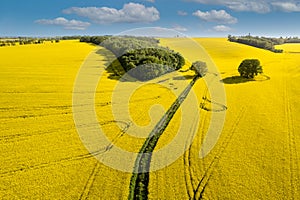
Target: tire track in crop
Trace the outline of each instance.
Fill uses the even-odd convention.
[[[202,115],[203,115],[200,119],[200,128],[205,126],[204,125],[205,121],[207,117],[208,112],[222,112],[227,110],[227,106],[224,105],[210,100],[208,98],[208,94],[210,85],[218,76],[218,74],[214,73],[209,73],[214,76],[211,77],[211,78],[206,81],[205,89],[204,89],[202,98],[199,107],[203,110]],[[198,186],[197,182],[200,181],[197,176],[195,177],[192,167],[191,162],[191,157],[192,147],[190,147],[184,154],[184,161],[185,175],[187,194],[188,192],[189,199],[193,199]],[[211,109],[206,107],[206,103],[215,104],[221,108],[219,109]],[[203,140],[204,138],[202,134],[201,139],[201,144],[203,144]],[[190,143],[188,144],[193,144],[189,141]]]
[[[186,188],[189,199],[192,199],[196,190],[197,186],[196,182],[193,177],[194,177],[194,174],[191,166],[191,150],[192,146],[190,146],[187,151],[185,151],[183,159],[184,163],[184,172],[186,184]],[[203,127],[204,125],[205,120],[207,113],[204,109],[202,118],[200,115],[200,124],[199,128]],[[202,100],[200,104],[200,108],[203,103],[203,97],[206,97],[208,92],[208,87],[206,86],[203,93]],[[192,136],[191,136],[187,142],[186,145],[191,144]]]
[[[216,112],[222,112],[227,110],[227,106],[224,105],[220,103],[213,101],[212,101],[206,97],[204,97],[202,98],[204,102],[200,104],[200,108],[207,111]],[[208,108],[205,106],[205,102],[207,102],[211,104],[215,104],[217,106],[221,108],[218,109],[212,109]]]
[[[160,137],[161,136],[178,109],[186,98],[193,86],[200,77],[196,75],[193,79],[185,89],[179,96],[168,110],[156,125],[149,135],[142,147],[136,159],[135,163],[134,168],[130,182],[128,200],[138,199],[148,199],[148,192],[149,176],[150,164],[152,156],[152,153]]]
[[[241,120],[244,116],[246,109],[245,107],[242,107],[230,131],[226,137],[225,137],[223,142],[221,144],[219,149],[218,149],[216,154],[207,168],[204,173],[200,180],[194,193],[194,196],[190,199],[202,199],[207,185],[212,174],[222,155],[227,147],[230,143],[239,124]]]
[[[124,135],[129,128],[131,124],[127,123],[126,125],[114,139],[107,145],[96,151],[89,153],[83,154],[76,156],[68,157],[60,159],[61,160],[47,162],[33,165],[25,165],[18,167],[14,169],[2,170],[2,172],[0,168],[0,177],[4,177],[11,176],[18,172],[24,172],[30,170],[36,170],[49,167],[55,165],[56,165],[73,162],[78,161],[85,159],[93,158],[93,157],[105,154],[113,148],[115,143]]]
[[[207,87],[202,98],[202,100],[200,104],[200,108],[203,110],[213,112],[222,112],[227,110],[227,106],[217,102],[213,101],[208,98],[208,87]],[[213,104],[219,107],[220,108],[216,109],[209,108],[205,105],[208,104],[206,103]]]
[[[26,114],[15,116],[0,117],[0,120],[11,119],[20,119],[24,118],[22,119],[33,118],[43,117],[54,116],[69,115],[73,114],[72,113],[72,111],[64,111],[66,112],[56,113],[40,114]]]
[[[187,151],[185,151],[183,159],[184,163],[183,162],[185,171],[184,172],[186,184],[186,189],[190,200],[191,199],[192,199],[196,191],[197,185],[193,177],[195,177],[191,166],[191,150],[192,146],[190,146]],[[203,127],[207,116],[207,112],[203,112],[203,116],[200,119],[200,124],[199,128]],[[187,141],[186,145],[189,144],[191,144],[192,136],[191,136],[189,141]]]
[[[50,106],[46,107],[33,107],[30,109],[29,109],[25,111],[30,111],[43,110],[43,112],[48,113],[46,114],[26,114],[14,116],[6,116],[0,117],[0,120],[15,119],[21,119],[43,117],[53,116],[64,115],[69,115],[73,113],[72,110],[69,110],[73,107],[71,106]],[[161,95],[159,95],[154,97],[145,99],[146,98],[143,98],[132,101],[132,103],[141,102],[148,100],[155,100],[161,98]],[[103,107],[108,106],[112,104],[112,102],[107,102],[103,103],[99,103],[95,104],[95,107]],[[3,111],[4,109],[6,113],[9,109],[12,114],[13,112],[14,111],[23,111],[24,113],[24,109],[19,109],[13,108],[15,109],[6,108],[8,109],[3,108],[2,109]],[[57,109],[60,108],[59,110],[63,110],[61,112],[57,112],[49,113],[45,112],[45,110],[52,109]],[[74,105],[77,106],[85,106],[83,105]]]
[[[49,166],[61,164],[69,162],[76,161],[88,158],[90,158],[103,152],[102,150],[100,151],[94,152],[91,154],[83,154],[73,157],[68,157],[55,161],[47,162],[34,165],[28,165],[26,166],[24,165],[20,167],[16,167],[15,169],[12,169],[0,171],[0,177],[4,177],[11,176],[18,172],[23,172],[31,170],[36,170],[49,167]]]
[[[44,131],[34,131],[30,133],[19,133],[17,134],[0,136],[0,142],[7,142],[24,141],[30,139],[31,137],[57,133],[60,132],[65,132],[73,130],[75,130],[75,126],[71,124],[69,128],[62,129],[60,128],[54,128]],[[126,126],[130,126],[130,123],[120,121],[110,120],[112,121],[107,121],[95,124],[94,124],[85,125],[85,127],[92,127],[100,125],[101,126],[109,125],[112,123],[117,123],[125,125],[125,127],[124,129],[128,129],[130,127],[126,127]]]
[[[84,200],[88,199],[90,193],[90,189],[92,188],[95,181],[97,175],[100,169],[100,165],[99,162],[96,162],[96,163],[87,181],[81,194],[79,198],[79,200]]]
[[[42,131],[37,131],[29,133],[21,133],[10,135],[6,135],[0,136],[0,143],[1,141],[10,142],[16,140],[20,140],[34,136],[56,133],[56,132],[61,131],[61,128],[57,129],[51,129],[46,131],[40,132]],[[14,116],[2,118],[0,119],[10,119],[27,118],[44,117],[56,115],[61,115],[62,113],[55,113],[56,114],[40,115],[30,115]],[[151,98],[146,98],[139,99],[132,101],[132,103],[141,102],[149,100],[154,100],[158,99],[162,97],[162,94]],[[108,106],[112,104],[111,102],[108,102],[104,103],[100,103],[94,105],[96,106],[103,107]],[[55,108],[65,108],[69,106],[51,106],[49,107],[39,107],[40,109]],[[106,125],[107,123],[111,123],[116,121],[109,121],[107,122],[101,123],[98,125]],[[68,129],[64,129],[64,131],[70,130],[74,127]],[[84,105],[76,105],[79,106],[85,106],[86,104]],[[72,114],[71,110],[68,114]],[[66,114],[67,113],[63,113],[64,114]],[[118,122],[121,123],[123,122]]]
[[[193,173],[191,168],[190,157],[190,148],[186,151],[185,151],[183,159],[184,171],[186,186],[187,193],[189,197],[189,199],[192,199],[193,195],[195,191],[195,188],[193,178]]]
[[[284,95],[285,113],[287,124],[288,138],[289,144],[290,170],[290,178],[291,194],[291,198],[293,199],[297,198],[297,195],[299,198],[299,183],[300,177],[299,173],[300,167],[299,169],[297,150],[295,139],[294,121],[292,113],[291,105],[289,97],[288,78],[289,77],[284,77]]]
[[[10,135],[8,135],[0,136],[0,142],[6,142],[4,143],[20,141],[24,141],[31,138],[32,137],[36,136],[40,136],[44,135],[51,134],[59,132],[66,132],[71,130],[75,127],[71,126],[67,128],[64,127],[64,129],[58,128],[53,128],[46,131],[33,131],[29,133],[21,133]]]

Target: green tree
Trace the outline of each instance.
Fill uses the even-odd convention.
[[[207,65],[205,62],[200,61],[197,61],[193,62],[191,67],[189,68],[194,71],[195,71],[195,72],[198,76],[203,77],[207,74],[208,70]]]
[[[245,59],[245,61],[244,59],[240,65],[239,64],[238,71],[242,77],[247,78],[253,78],[260,73],[263,73],[263,70],[261,64],[260,66],[260,61],[257,59]]]

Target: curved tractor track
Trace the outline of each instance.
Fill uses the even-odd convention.
[[[204,172],[200,179],[195,175],[192,169],[191,160],[191,148],[189,148],[189,150],[185,152],[184,158],[185,172],[185,177],[188,195],[190,200],[202,199],[207,185],[211,176],[212,176],[214,170],[228,145],[231,141],[238,126],[241,120],[244,116],[246,109],[242,107],[232,127],[230,132],[226,137],[222,143],[220,145],[215,155],[212,160],[204,171]],[[203,120],[204,122],[205,115],[201,121],[201,124]]]
[[[216,154],[208,166],[204,171],[204,174],[200,176],[200,179],[197,175],[196,172],[193,171],[191,161],[191,156],[192,146],[185,152],[184,156],[185,178],[186,182],[186,186],[189,198],[194,200],[203,198],[203,195],[209,180],[211,176],[223,153],[231,141],[238,126],[241,120],[244,116],[246,109],[247,108],[243,107],[236,118],[234,123],[229,134],[226,137],[217,150]],[[205,111],[202,116],[200,122],[200,127],[203,127],[204,122],[205,124],[205,119],[207,116],[208,111],[210,111],[214,112],[214,111],[205,109],[202,109]],[[207,87],[204,92],[202,99],[208,100],[207,95],[208,91]],[[227,110],[227,108],[224,104],[224,110],[216,111],[215,112],[219,112]],[[203,140],[201,140],[201,143],[203,143]],[[201,108],[201,103],[200,106]]]
[[[83,159],[93,158],[95,156],[107,153],[109,151],[113,148],[115,143],[124,135],[130,126],[132,124],[120,121],[109,121],[107,122],[103,122],[102,125],[106,124],[115,123],[119,123],[124,125],[124,127],[118,134],[110,143],[98,150],[94,152],[79,155],[70,157],[66,157],[56,161],[52,161],[38,164],[34,165],[27,165],[25,166],[23,165],[14,169],[6,170],[4,169],[0,170],[0,177],[12,176],[13,175],[18,172],[24,172],[30,170],[35,170],[48,167],[52,165],[56,165],[62,163],[67,163],[72,162],[79,161]]]
[[[212,175],[214,171],[216,166],[218,165],[219,161],[223,154],[225,150],[232,140],[232,139],[241,120],[244,116],[246,109],[245,107],[242,107],[232,127],[231,128],[230,132],[225,138],[223,142],[222,142],[217,150],[216,154],[205,171],[196,187],[193,197],[190,199],[202,199],[204,194],[205,190],[210,178]]]

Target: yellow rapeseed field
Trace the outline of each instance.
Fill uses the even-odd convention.
[[[244,45],[229,42],[225,39],[194,39],[205,48],[213,59],[221,74],[226,91],[228,109],[223,131],[217,146],[205,159],[198,159],[200,144],[196,139],[190,151],[190,164],[192,171],[195,197],[207,199],[300,199],[300,170],[299,166],[300,162],[299,151],[300,139],[298,122],[300,117],[299,112],[300,106],[298,100],[300,90],[298,86],[299,82],[299,66],[300,56],[296,53],[288,53],[278,54]],[[255,81],[246,82],[237,78],[238,74],[237,69],[241,61],[246,58],[256,58],[260,60],[265,73]],[[191,49],[182,49],[176,46],[176,41],[167,39],[162,42],[172,48],[197,59],[197,53]],[[300,51],[300,45],[284,45],[277,47],[290,51],[296,52]]]
[[[123,158],[111,158],[106,155],[118,148],[135,153],[139,151],[145,140],[145,134],[136,139],[133,135],[139,132],[133,128],[132,121],[151,130],[157,121],[171,105],[182,90],[191,79],[193,72],[175,72],[156,79],[149,83],[120,81],[105,69],[115,57],[105,49],[76,41],[63,41],[53,44],[31,45],[0,48],[0,83],[0,131],[1,160],[0,175],[0,199],[128,199],[131,173],[106,166],[105,162],[116,163],[120,167],[133,166],[135,161],[134,157],[129,157],[126,164],[121,162]],[[199,113],[199,126],[191,147],[177,159],[166,167],[150,173],[148,199],[295,199],[300,198],[300,134],[300,127],[297,123],[300,119],[300,106],[297,100],[300,94],[299,81],[300,45],[283,45],[276,47],[286,50],[281,55],[244,45],[229,42],[223,38],[194,38],[196,43],[202,45],[214,61],[221,75],[220,81],[224,84],[226,95],[226,118],[223,130],[216,146],[204,159],[199,158],[199,152],[212,118],[213,110],[190,107]],[[91,146],[97,150],[96,158],[89,153],[78,135],[73,116],[87,116],[90,111],[84,108],[95,109],[98,125],[81,124],[79,129],[83,127],[87,130],[101,127],[110,143],[104,144],[95,140]],[[185,115],[183,110],[179,108],[155,148],[157,152],[172,143],[181,124],[194,120],[194,116]],[[190,63],[197,60],[210,60],[206,55],[198,52],[199,46],[183,46],[180,38],[173,39],[161,39],[161,44],[181,53]],[[238,78],[237,67],[244,58],[256,58],[260,60],[265,73],[258,76],[254,82]],[[200,79],[192,88],[200,103],[204,100],[205,108],[211,108],[210,95],[206,90],[207,86],[204,80]],[[96,93],[84,92],[78,94],[79,99],[74,99],[73,89],[80,66],[87,79],[83,79],[82,84],[95,89]],[[132,93],[125,106],[122,98],[131,92]],[[170,155],[175,153],[164,154],[163,160],[168,160]],[[96,85],[89,85],[96,76]],[[90,104],[93,98],[96,105]],[[75,102],[81,103],[72,108]],[[190,102],[188,97],[186,105]]]
[[[87,178],[86,174],[90,173],[93,163],[89,160],[82,159],[86,151],[78,137],[74,124],[72,114],[72,97],[73,83],[78,70],[85,58],[95,47],[91,45],[80,43],[76,41],[62,41],[58,43],[47,43],[39,45],[29,45],[0,48],[0,56],[1,60],[0,69],[0,133],[0,152],[1,156],[0,179],[0,199],[77,199],[80,195],[80,191],[85,185]]]

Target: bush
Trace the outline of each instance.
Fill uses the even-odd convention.
[[[195,71],[195,72],[198,76],[203,77],[207,74],[208,70],[206,63],[201,61],[197,61],[191,64],[193,65],[189,68],[194,71]]]
[[[240,64],[238,68],[238,72],[239,72],[241,77],[248,78],[253,78],[260,73],[263,73],[262,66],[260,65],[260,61],[257,59],[247,59],[243,60],[241,64]]]

